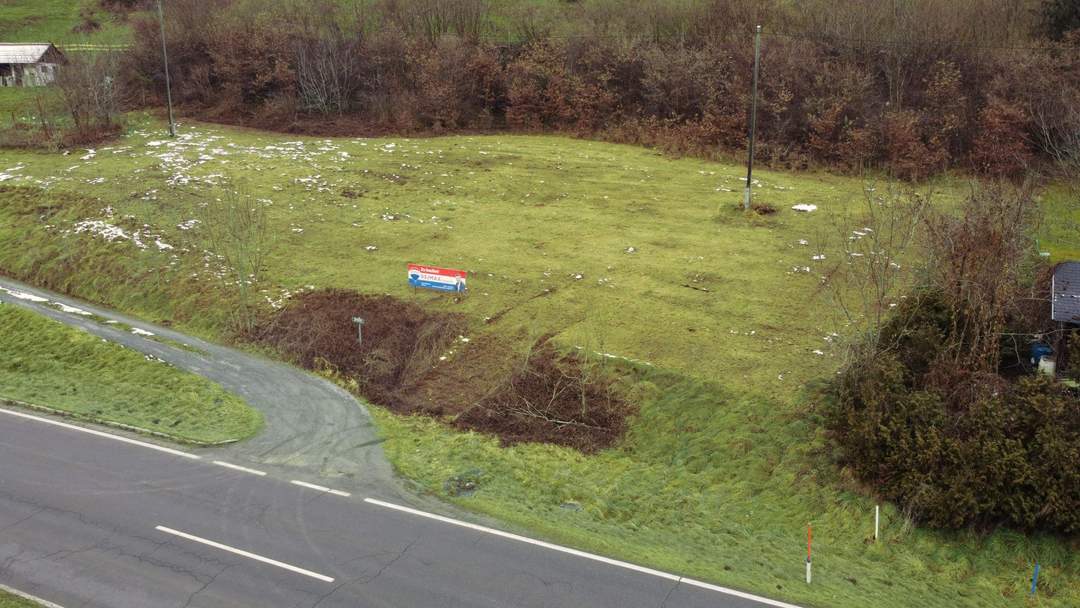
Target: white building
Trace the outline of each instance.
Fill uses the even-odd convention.
[[[54,82],[58,66],[66,61],[63,54],[51,43],[0,43],[0,86],[43,86]]]

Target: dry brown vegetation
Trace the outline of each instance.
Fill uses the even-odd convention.
[[[245,2],[237,0],[173,0],[167,27],[176,98],[186,110],[204,118],[286,130],[361,133],[398,131],[434,133],[462,130],[554,130],[660,147],[674,152],[709,155],[742,149],[745,145],[753,25],[764,24],[760,119],[761,159],[774,165],[798,168],[820,164],[851,170],[881,165],[906,178],[919,178],[956,165],[991,174],[1017,175],[1060,145],[1060,134],[1045,125],[1059,125],[1080,101],[1080,35],[1064,34],[1059,42],[1040,36],[1034,5],[1029,0],[800,2],[792,3],[714,0],[686,3],[614,0],[560,5],[545,12],[536,7],[496,9],[481,0],[363,1],[347,11],[337,2]],[[134,103],[160,103],[163,86],[157,23],[135,22],[135,46],[126,69]]]

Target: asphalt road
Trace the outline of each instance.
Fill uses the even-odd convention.
[[[67,607],[424,607],[507,606],[700,607],[745,608],[786,604],[750,597],[694,581],[515,536],[430,512],[459,516],[442,505],[426,503],[401,488],[382,456],[367,412],[347,393],[309,374],[1,279],[0,300],[26,306],[218,381],[264,411],[266,431],[253,440],[225,448],[180,450],[109,430],[96,430],[15,410],[0,410],[0,582]],[[72,313],[59,312],[39,297],[115,319],[197,348],[202,354],[149,340]]]

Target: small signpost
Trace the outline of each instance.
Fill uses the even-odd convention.
[[[357,324],[358,328],[358,344],[362,344],[362,328],[364,324],[364,319],[360,317],[353,317],[352,321]]]
[[[408,264],[408,284],[415,288],[422,288],[442,291],[464,293],[466,288],[467,271],[414,264]]]

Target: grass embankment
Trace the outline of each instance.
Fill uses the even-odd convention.
[[[18,596],[0,590],[0,608],[40,608],[40,605],[36,603]]]
[[[131,41],[131,29],[127,23],[117,19],[115,15],[101,8],[99,0],[6,0],[0,4],[0,39],[4,42],[51,42],[63,48],[66,44],[125,44]],[[98,26],[89,25],[85,17]]]
[[[347,288],[399,297],[435,310],[465,313],[472,321],[468,336],[473,345],[554,333],[558,343],[637,360],[639,414],[619,445],[593,456],[542,444],[502,448],[490,437],[456,431],[428,418],[401,418],[375,408],[391,459],[401,472],[439,495],[450,476],[481,470],[478,492],[453,500],[562,542],[721,583],[816,606],[997,606],[1022,604],[1034,559],[1042,562],[1040,605],[1069,606],[1080,603],[1080,566],[1073,541],[1007,531],[946,533],[915,529],[889,505],[883,508],[883,541],[870,544],[873,505],[831,462],[808,386],[836,372],[841,352],[835,336],[846,328],[821,291],[822,255],[833,261],[840,217],[858,218],[865,196],[863,181],[827,175],[758,172],[757,197],[781,210],[774,216],[748,218],[734,208],[741,197],[742,167],[690,159],[672,160],[639,148],[553,137],[501,136],[424,139],[310,139],[199,125],[184,125],[176,142],[167,141],[161,124],[132,115],[130,131],[120,142],[88,154],[5,153],[3,165],[19,188],[0,193],[0,266],[5,272],[209,336],[223,337],[227,312],[214,259],[199,257],[197,204],[215,202],[224,184],[244,189],[266,209],[274,239],[259,296],[275,302],[310,286]],[[470,270],[470,296],[459,300],[406,288],[407,261],[454,266]],[[802,583],[806,523],[814,522],[815,584]],[[76,233],[75,224],[89,219],[118,226],[124,234],[106,241],[100,223]],[[789,209],[795,203],[816,204],[820,210],[804,215]]]
[[[212,382],[79,330],[11,305],[0,305],[0,397],[58,409],[80,418],[124,424],[162,433],[193,443],[214,443],[245,438],[254,434],[261,422],[258,412]]]

